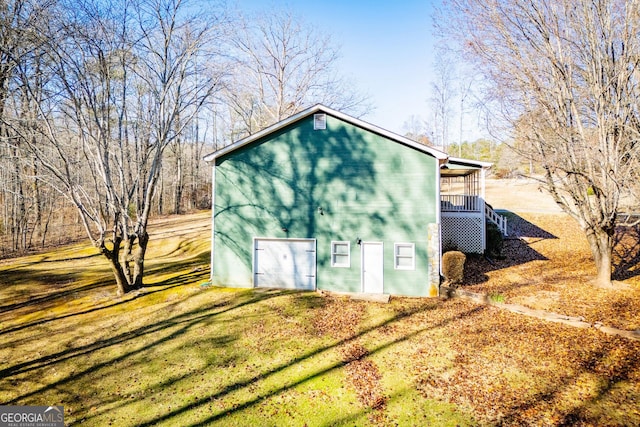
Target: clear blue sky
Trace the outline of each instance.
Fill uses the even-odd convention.
[[[376,109],[362,119],[400,134],[404,133],[403,125],[413,114],[428,119],[431,81],[431,72],[433,68],[432,13],[439,1],[423,0],[384,1],[380,0],[327,0],[321,1],[299,0],[236,0],[239,8],[247,11],[260,10],[266,7],[287,7],[320,30],[331,34],[332,38],[341,48],[340,70],[344,76],[355,81],[359,89],[369,95]]]

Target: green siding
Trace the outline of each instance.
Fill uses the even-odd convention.
[[[214,247],[213,281],[217,284],[231,286],[252,286],[253,237],[297,238],[317,238],[317,288],[326,290],[356,292],[361,291],[360,250],[355,239],[384,242],[384,292],[390,294],[428,296],[429,264],[427,257],[427,236],[428,224],[437,222],[436,158],[327,115],[327,130],[313,130],[313,115],[218,159],[215,166]],[[393,250],[395,242],[415,242],[416,255],[415,270],[394,270]],[[351,268],[330,267],[330,243],[333,239],[351,241]],[[318,207],[322,207],[323,215],[318,212]]]

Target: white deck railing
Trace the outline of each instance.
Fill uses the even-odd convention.
[[[441,195],[441,212],[481,212],[481,201],[478,196],[466,195]]]
[[[478,196],[466,195],[441,195],[441,211],[444,213],[475,213],[483,215],[495,224],[506,237],[507,235],[507,219],[503,216],[497,213]]]
[[[497,226],[504,236],[508,236],[507,222],[507,218],[499,214],[492,209],[489,205],[485,204],[485,216]]]

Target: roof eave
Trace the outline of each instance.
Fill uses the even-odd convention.
[[[338,111],[333,110],[327,107],[322,106],[326,111],[327,114],[334,116],[342,120],[390,139],[429,154],[439,160],[444,160],[448,158],[447,154],[443,152],[392,132],[385,129],[364,121],[360,119],[354,118]]]
[[[453,157],[449,157],[448,160],[449,163],[455,163],[465,165],[473,166],[478,168],[487,169],[493,166],[493,163],[489,162],[482,161],[462,158]]]
[[[242,147],[263,137],[281,129],[296,121],[301,119],[320,110],[321,105],[317,103],[317,105],[297,113],[272,125],[265,128],[255,133],[237,141],[210,154],[204,157],[205,162],[212,162],[219,157]]]
[[[337,118],[346,122],[370,131],[402,144],[409,146],[425,153],[429,154],[438,159],[440,164],[447,161],[448,155],[445,153],[379,127],[359,119],[347,115],[320,104],[314,106],[293,115],[262,130],[218,150],[205,156],[204,160],[209,163],[213,162],[218,158],[262,138],[312,114],[321,112]]]

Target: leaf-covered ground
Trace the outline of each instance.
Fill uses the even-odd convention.
[[[574,220],[562,213],[508,213],[510,236],[504,241],[503,258],[488,260],[482,257],[468,257],[465,272],[465,289],[501,297],[505,302],[521,304],[536,309],[543,309],[571,316],[582,317],[590,323],[598,322],[613,327],[632,331],[640,328],[640,240],[637,229],[620,229],[619,240],[615,254],[617,267],[614,273],[616,288],[604,289],[594,286],[595,268],[586,238]]]
[[[375,425],[394,425],[394,420],[386,414],[385,407],[391,393],[384,388],[383,376],[405,374],[410,376],[412,385],[422,397],[454,404],[462,410],[471,413],[478,425],[541,426],[579,425],[588,426],[625,426],[640,425],[640,342],[606,335],[593,329],[579,329],[508,313],[495,306],[483,306],[459,300],[445,301],[430,304],[420,300],[395,298],[389,306],[377,310],[393,310],[393,320],[365,336],[356,333],[358,321],[364,323],[371,304],[330,298],[319,312],[314,325],[318,332],[339,335],[350,340],[344,347],[346,380],[356,391],[361,404],[373,409],[368,419]],[[390,342],[398,346],[386,354],[380,348]]]

